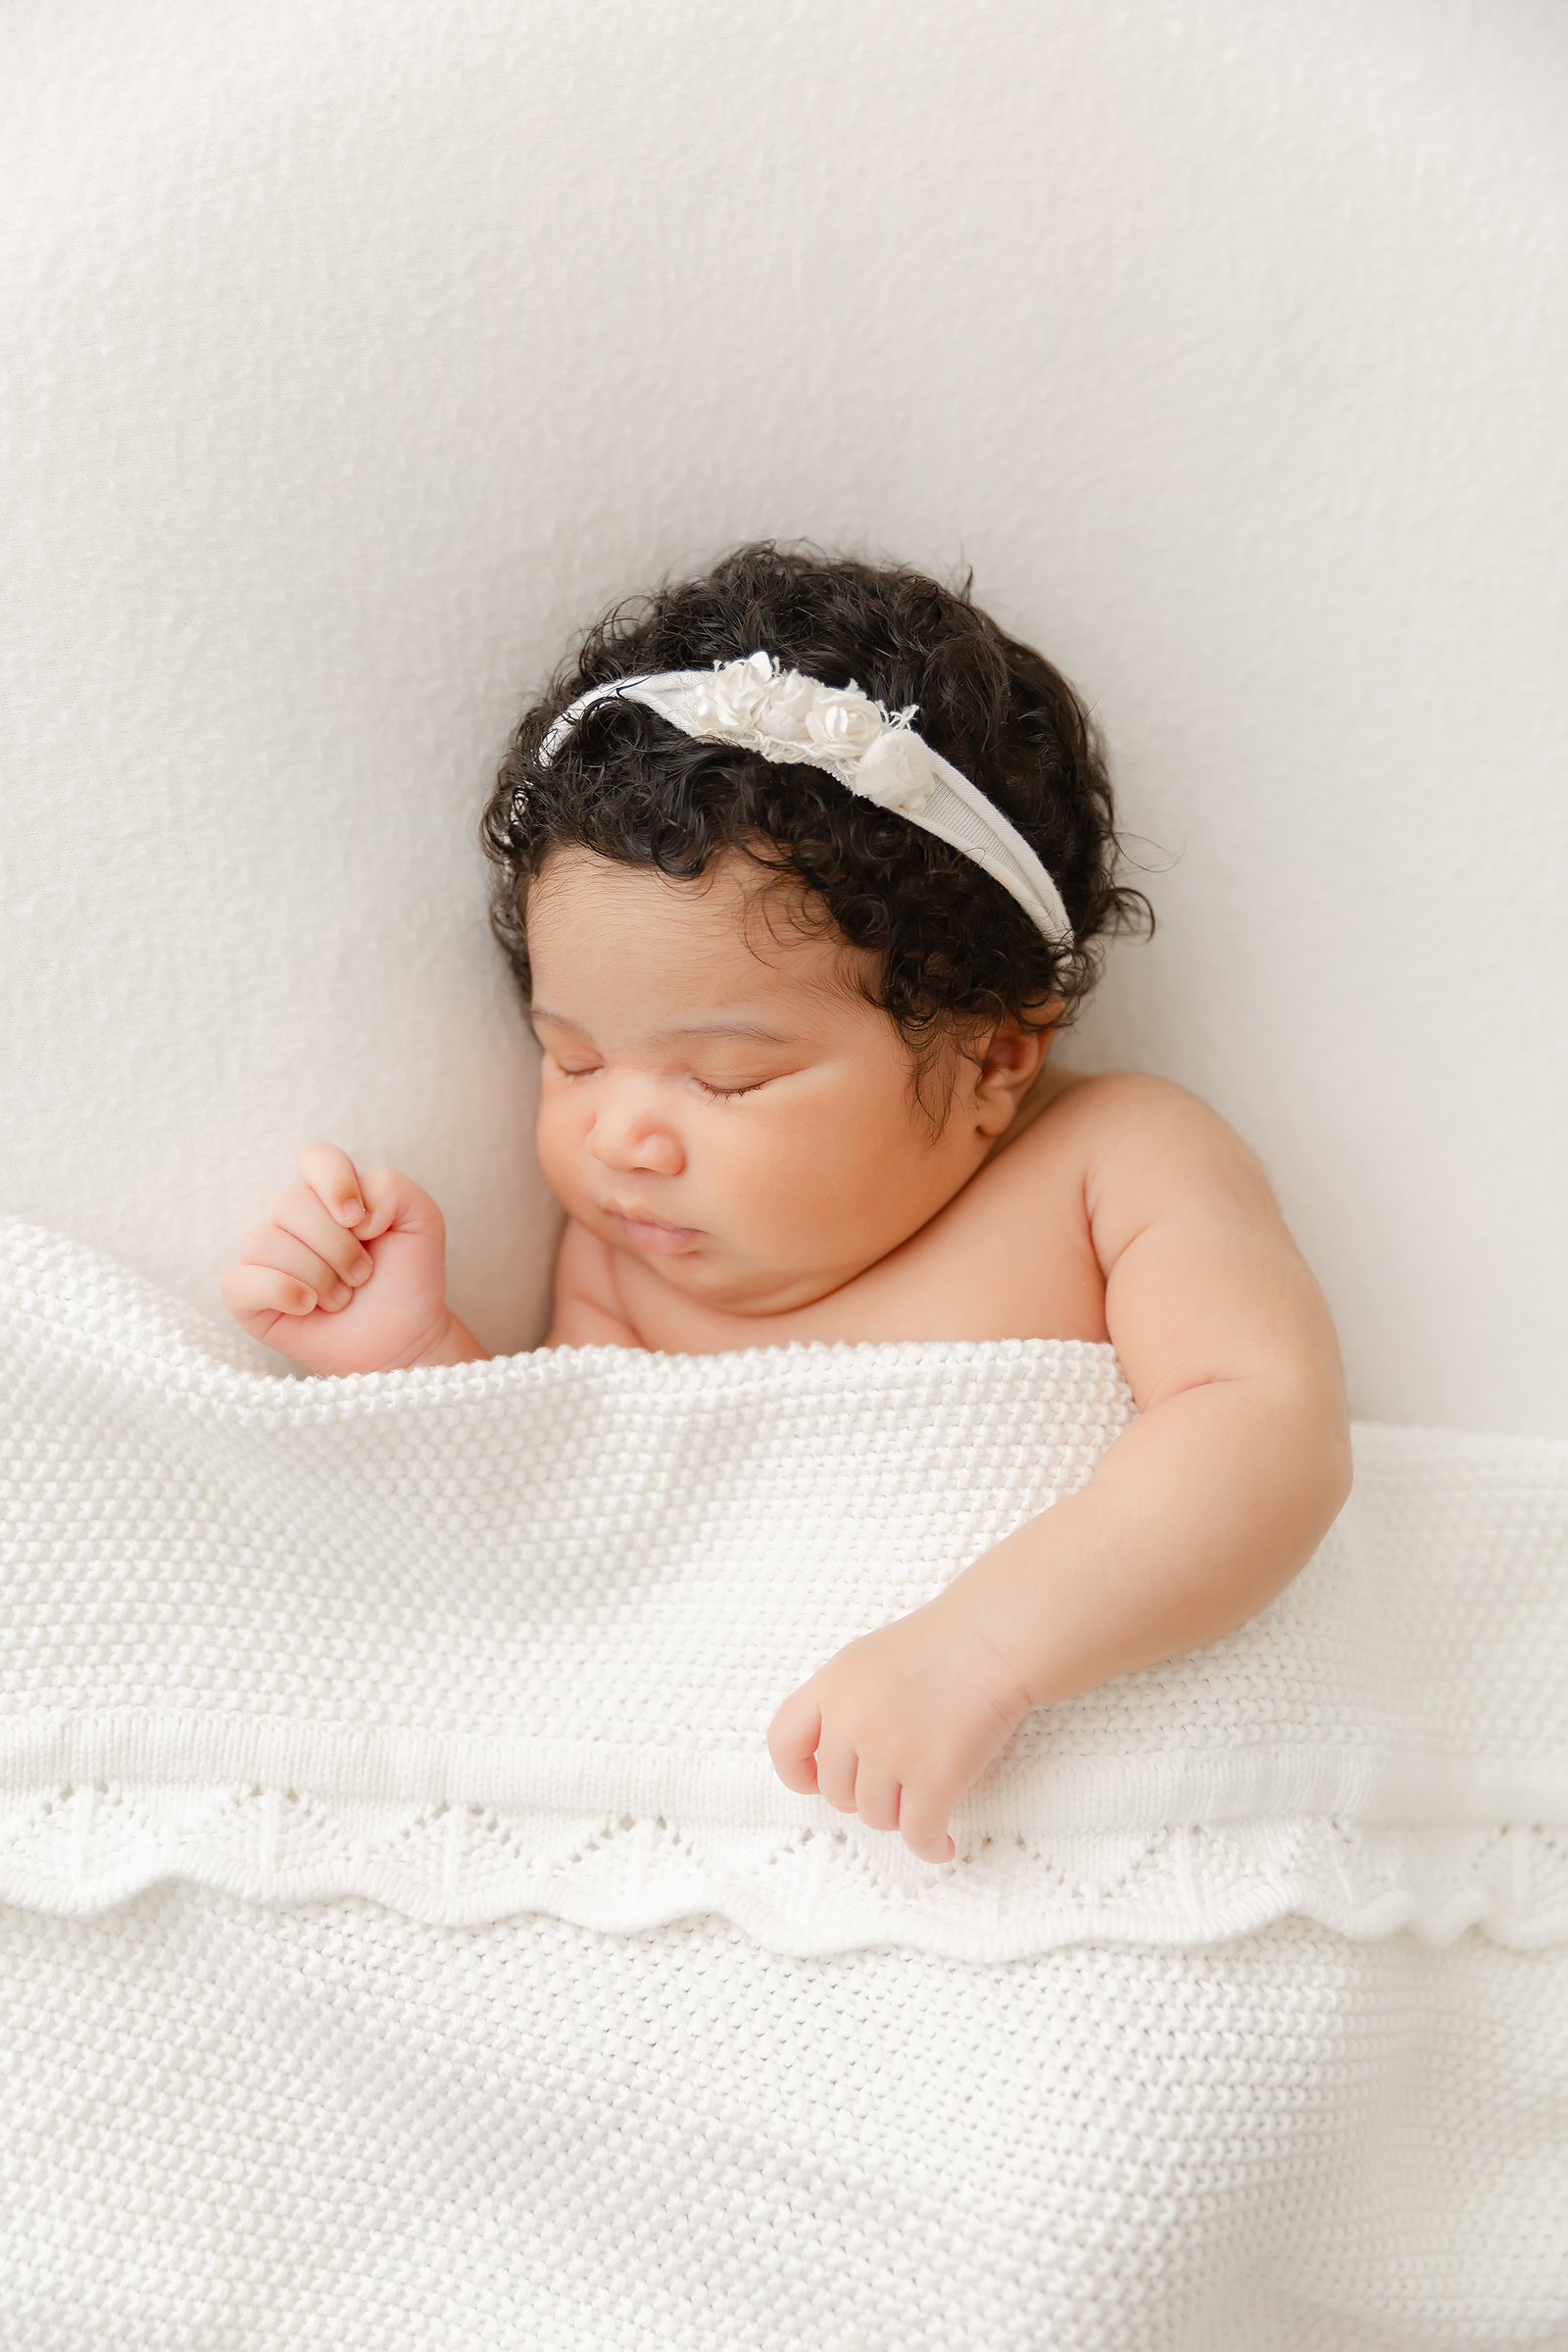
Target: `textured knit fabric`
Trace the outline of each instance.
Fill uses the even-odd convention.
[[[1206,1948],[1085,1944],[992,1967],[893,1948],[809,1959],[771,1953],[726,1922],[700,1919],[621,1937],[537,1915],[480,1928],[430,1928],[362,1903],[266,1907],[172,1884],[83,1921],[0,1910],[0,2341],[12,2352],[1560,2352],[1568,2342],[1568,1972],[1564,1952],[1511,1953],[1474,1933],[1437,1953],[1406,1935],[1358,1943],[1296,1919]]]
[[[1441,1942],[1473,1924],[1524,1947],[1568,1933],[1568,1448],[1364,1429],[1355,1498],[1314,1562],[1267,1612],[1210,1648],[1032,1715],[956,1814],[957,1860],[942,1870],[776,1781],[764,1733],[779,1700],[847,1641],[924,1601],[985,1546],[1084,1481],[1133,1410],[1111,1349],[1075,1344],[798,1348],[677,1360],[613,1349],[561,1351],[429,1373],[298,1383],[235,1370],[209,1335],[98,1259],[15,1225],[3,1236],[9,1511],[0,1716],[0,1899],[84,1913],[172,1875],[271,1901],[359,1893],[432,1923],[479,1923],[530,1908],[619,1931],[718,1910],[775,1949],[817,1953],[890,1940],[971,1959],[1009,1959],[1081,1935],[1197,1942],[1298,1911],[1357,1936],[1408,1926]]]
[[[841,1642],[926,1598],[983,1546],[1082,1483],[1132,1414],[1109,1348],[1054,1345],[788,1349],[692,1361],[595,1349],[343,1383],[259,1379],[223,1338],[73,1247],[16,1225],[0,1231],[6,1517],[0,1566],[0,2340],[9,2352],[272,2352],[272,2347],[551,2352],[1480,2352],[1568,2346],[1568,1627],[1565,1448],[1388,1430],[1358,1431],[1358,1492],[1318,1557],[1269,1611],[1209,1649],[1030,1718],[960,1810],[956,1862],[938,1869],[776,1784],[762,1739],[777,1700]]]

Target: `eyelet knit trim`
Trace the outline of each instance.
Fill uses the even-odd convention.
[[[697,1915],[720,1915],[774,1951],[809,1956],[892,1944],[969,1961],[1005,1961],[1082,1939],[1186,1946],[1250,1933],[1295,1914],[1360,1940],[1407,1930],[1440,1948],[1474,1926],[1500,1944],[1529,1950],[1568,1938],[1568,1833],[1549,1827],[1378,1826],[1322,1818],[1170,1825],[1145,1832],[975,1837],[948,1866],[921,1865],[895,1839],[851,1822],[836,1830],[749,1830],[664,1818],[564,1817],[469,1805],[367,1803],[256,1787],[131,1788],[109,1784],[38,1790],[0,1806],[0,1898],[29,1910],[79,1916],[107,1910],[164,1880],[184,1880],[261,1903],[297,1905],[359,1896],[427,1925],[473,1926],[536,1911],[602,1932],[632,1933]]]

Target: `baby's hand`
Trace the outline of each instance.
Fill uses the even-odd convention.
[[[300,1183],[281,1192],[270,1204],[270,1223],[252,1227],[243,1238],[239,1262],[220,1277],[221,1296],[228,1310],[251,1336],[316,1374],[333,1375],[472,1360],[484,1353],[445,1304],[444,1219],[432,1199],[407,1176],[386,1167],[359,1172],[347,1154],[333,1145],[316,1144],[299,1155]]]
[[[819,1792],[840,1811],[855,1812],[871,1828],[899,1831],[917,1857],[940,1864],[956,1851],[947,1827],[950,1809],[1005,1742],[1031,1702],[1023,1682],[970,1620],[960,1597],[949,1593],[847,1646],[783,1702],[768,1730],[768,1747],[781,1780],[800,1794]]]

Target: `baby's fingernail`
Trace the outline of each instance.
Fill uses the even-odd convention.
[[[347,1303],[353,1295],[347,1284],[340,1281],[333,1286],[328,1302],[334,1307],[340,1307]]]
[[[363,1219],[367,1213],[363,1202],[353,1197],[340,1203],[338,1213],[342,1221],[350,1225],[357,1223]]]
[[[358,1286],[368,1280],[373,1270],[372,1261],[368,1257],[364,1257],[348,1270],[347,1279],[350,1284]]]

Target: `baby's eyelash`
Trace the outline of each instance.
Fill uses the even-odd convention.
[[[730,1088],[718,1088],[710,1086],[700,1078],[696,1078],[695,1082],[704,1093],[713,1099],[728,1100],[757,1091],[767,1081],[757,1081],[745,1086]]]

